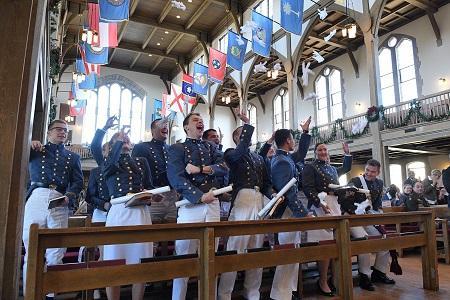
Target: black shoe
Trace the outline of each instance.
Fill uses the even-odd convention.
[[[378,282],[386,284],[395,284],[395,281],[387,276],[386,274],[372,267],[373,273],[372,271],[371,277],[371,281],[374,282]]]
[[[293,291],[292,294],[292,298],[290,299],[295,300],[301,300],[301,298],[298,291]]]
[[[360,288],[370,291],[374,291],[375,289],[371,281],[367,275],[362,273],[359,273],[359,284]]]
[[[327,292],[323,291],[320,285],[319,281],[317,281],[317,286],[319,293],[320,294],[324,296],[330,297],[334,297],[335,295],[335,293],[333,291],[329,292]]]
[[[336,293],[337,289],[334,285],[333,282],[334,281],[330,278],[328,281],[328,285],[331,291],[335,293]]]
[[[46,300],[54,300],[54,297],[52,297],[46,296]]]

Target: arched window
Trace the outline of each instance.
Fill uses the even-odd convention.
[[[274,131],[282,128],[288,129],[290,128],[289,123],[289,99],[287,89],[281,88],[278,92],[274,99],[273,104],[273,117]]]
[[[389,165],[390,179],[390,183],[393,184],[394,184],[402,191],[403,182],[402,177],[403,179],[402,172],[402,168],[400,164],[391,164]]]
[[[401,35],[392,35],[380,46],[379,53],[380,82],[381,88],[381,101],[384,106],[394,105],[403,102],[409,101],[417,98],[419,94],[419,88],[418,79],[419,75],[418,68],[418,62],[415,39]]]
[[[416,162],[411,162],[406,165],[407,172],[409,170],[414,171],[415,175],[415,178],[421,181],[425,179],[426,178],[426,174],[425,163],[418,161],[414,161]]]
[[[337,119],[343,118],[344,114],[343,112],[342,77],[342,72],[336,68],[327,66],[320,72],[315,81],[315,92],[318,96],[316,104],[316,115],[317,125],[322,125],[333,122]]]
[[[247,107],[247,115],[249,119],[250,123],[249,125],[253,126],[255,128],[254,131],[252,138],[252,144],[256,144],[258,135],[257,132],[257,111],[256,107],[252,104],[248,104]]]
[[[255,11],[263,15],[272,19],[273,19],[273,0],[264,0],[258,4],[255,9]]]
[[[90,144],[97,128],[102,128],[108,118],[114,115],[118,116],[120,129],[124,126],[131,126],[130,137],[132,143],[137,143],[143,140],[145,129],[145,94],[143,90],[127,79],[119,75],[111,75],[99,80],[99,87],[97,90],[88,92],[89,99],[87,103],[86,112],[83,118],[82,139],[82,143]],[[114,133],[113,131],[108,131],[104,141],[109,140]]]

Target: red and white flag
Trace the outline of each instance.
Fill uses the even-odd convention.
[[[162,96],[162,104],[161,111],[160,113],[163,118],[169,114],[169,110],[168,95],[165,93],[163,93]]]
[[[169,103],[169,108],[172,110],[177,111],[183,114],[184,114],[183,105],[184,105],[184,101],[181,86],[176,85],[172,83],[171,84],[171,90],[170,95],[167,96],[167,103]]]
[[[99,4],[97,3],[88,3],[88,25],[90,30],[97,32],[99,32]]]
[[[226,54],[219,51],[211,47],[210,46],[208,73],[210,80],[211,80],[218,83],[222,83],[225,76],[226,68],[226,64],[227,58]]]
[[[99,64],[95,64],[87,63],[88,69],[89,69],[89,73],[94,73],[98,75],[100,75],[100,66]]]
[[[98,42],[99,47],[103,47],[114,48],[118,46],[118,40],[117,35],[118,37],[117,28],[117,23],[110,23],[100,22],[99,25],[98,38],[99,36],[99,44]]]

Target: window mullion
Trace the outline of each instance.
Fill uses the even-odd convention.
[[[395,98],[395,103],[398,104],[401,102],[400,93],[400,85],[399,74],[399,70],[397,62],[396,51],[397,53],[396,48],[392,48],[390,49],[391,53],[392,67],[393,72],[394,88]]]
[[[327,108],[328,122],[326,123],[331,123],[332,120],[331,115],[331,93],[330,89],[329,76],[326,76],[325,79],[326,85],[327,103]]]

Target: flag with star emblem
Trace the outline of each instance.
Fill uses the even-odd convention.
[[[223,53],[213,48],[210,48],[209,53],[209,62],[208,73],[210,80],[211,80],[218,83],[222,83],[225,76],[227,56]]]
[[[205,66],[197,63],[194,63],[194,67],[193,78],[194,79],[193,86],[193,92],[197,93],[198,94],[207,95],[208,89],[208,67]]]
[[[281,27],[287,31],[295,34],[300,35],[302,31],[302,25],[304,0],[280,0],[281,9],[280,7],[281,15]]]
[[[129,19],[129,10],[130,0],[99,0],[99,9],[100,21],[105,22],[120,22],[125,21]]]
[[[193,77],[190,76],[186,74],[183,74],[182,79],[182,93],[185,95],[189,97],[196,97],[196,95],[193,91]]]
[[[270,57],[270,52],[272,40],[273,24],[272,20],[264,15],[260,14],[255,11],[252,11],[252,20],[256,25],[252,29],[252,48],[255,53],[262,56],[266,57]]]
[[[243,38],[239,35],[233,32],[234,31],[229,31],[228,34],[227,60],[227,64],[235,70],[242,71],[242,67],[244,62],[245,55],[247,44],[247,39]]]

